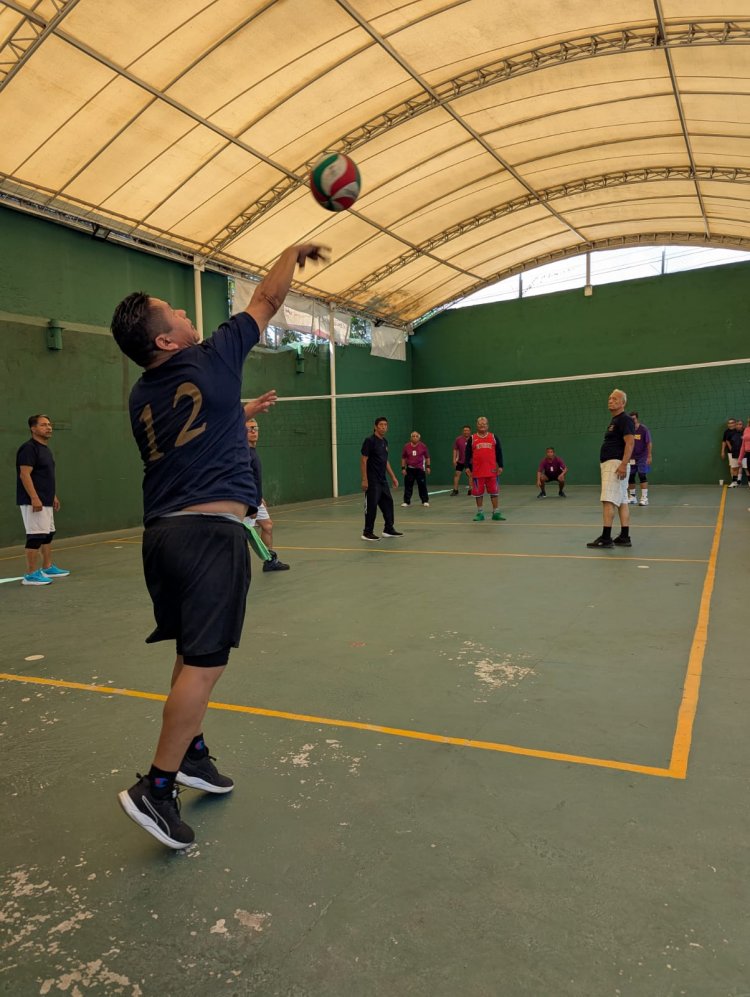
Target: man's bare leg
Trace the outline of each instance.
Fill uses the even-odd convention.
[[[271,519],[257,521],[256,524],[259,528],[261,533],[261,537],[264,543],[269,550],[273,549],[273,523]]]
[[[178,656],[173,673],[173,684],[164,707],[162,727],[153,765],[166,772],[177,772],[189,745],[201,728],[211,693],[226,666],[206,667],[186,666]]]

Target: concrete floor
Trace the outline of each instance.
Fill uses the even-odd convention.
[[[437,494],[428,508],[397,509],[402,538],[367,546],[361,540],[361,498],[274,509],[277,549],[293,570],[253,578],[245,637],[220,684],[205,726],[209,747],[238,786],[227,799],[185,792],[182,809],[198,840],[185,854],[168,852],[126,819],[114,798],[151,760],[164,693],[172,666],[170,651],[142,643],[152,624],[136,532],[59,540],[56,559],[73,573],[42,590],[1,583],[0,746],[3,757],[0,995],[316,997],[739,997],[750,994],[748,851],[747,625],[749,490],[721,493],[719,488],[655,488],[649,509],[633,509],[633,549],[589,552],[584,544],[598,533],[599,509],[595,489],[571,487],[569,499],[536,501],[534,489],[505,488],[506,523],[472,523],[473,500]],[[22,574],[21,549],[0,551],[0,577]],[[698,622],[709,623],[705,657]]]

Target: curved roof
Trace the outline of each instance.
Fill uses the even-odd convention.
[[[206,265],[262,274],[289,242],[316,239],[333,247],[333,259],[296,285],[299,290],[400,325],[435,308],[530,266],[593,249],[644,242],[704,244],[750,249],[750,11],[747,0],[412,0],[119,0],[0,0],[0,198],[29,210],[57,212],[112,233],[184,253]],[[316,205],[305,185],[309,166],[328,150],[348,152],[360,167],[364,189],[353,210],[332,215]]]

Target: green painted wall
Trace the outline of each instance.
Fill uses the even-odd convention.
[[[597,287],[589,299],[579,290],[447,312],[424,324],[412,339],[414,388],[563,377],[614,372],[606,378],[414,396],[414,420],[433,451],[433,479],[448,480],[452,442],[465,421],[473,425],[479,415],[487,415],[503,442],[506,483],[534,482],[535,469],[547,446],[553,445],[571,467],[570,482],[593,483],[598,480],[598,449],[607,421],[606,399],[613,387],[621,387],[654,436],[654,483],[712,482],[727,476],[717,454],[726,415],[747,416],[750,411],[750,364],[624,377],[617,372],[750,357],[750,264],[742,264]]]
[[[390,464],[400,479],[400,452],[412,429],[413,409],[411,395],[348,399],[338,399],[337,404],[339,493],[344,494],[360,491],[360,452],[363,439],[372,433],[375,418],[385,416],[389,422],[388,436]],[[369,348],[352,346],[337,352],[337,394],[366,392],[410,390],[412,377],[410,350],[407,346],[407,362],[396,361],[370,355]]]
[[[57,462],[58,489],[63,505],[57,521],[59,537],[137,525],[141,519],[141,466],[129,429],[126,397],[140,369],[122,357],[107,330],[115,304],[136,287],[194,312],[193,268],[92,238],[84,233],[0,207],[0,390],[3,402],[0,426],[0,453],[6,476],[5,501],[0,504],[0,546],[24,542],[22,524],[15,502],[15,452],[28,435],[27,417],[36,411],[48,414],[57,428],[50,444]],[[332,495],[330,399],[294,402],[293,397],[330,393],[329,358],[325,347],[314,356],[305,353],[305,373],[296,373],[294,351],[252,350],[245,367],[243,390],[248,398],[274,387],[285,399],[261,419],[259,450],[264,464],[264,490],[269,503],[301,501]],[[371,357],[367,348],[337,348],[339,391],[391,390],[411,387],[411,364]],[[357,491],[359,448],[382,404],[339,402],[342,447],[339,462],[342,491]],[[227,316],[227,281],[220,274],[202,274],[203,324],[208,333]],[[385,409],[394,413],[398,435],[410,432],[411,403],[402,399]],[[47,350],[45,329],[50,317],[64,325],[62,352]]]

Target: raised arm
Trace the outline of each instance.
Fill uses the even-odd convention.
[[[307,260],[327,262],[327,247],[311,243],[288,247],[278,260],[256,288],[245,311],[252,316],[262,333],[271,318],[281,306],[290,288],[296,265],[303,269]]]

